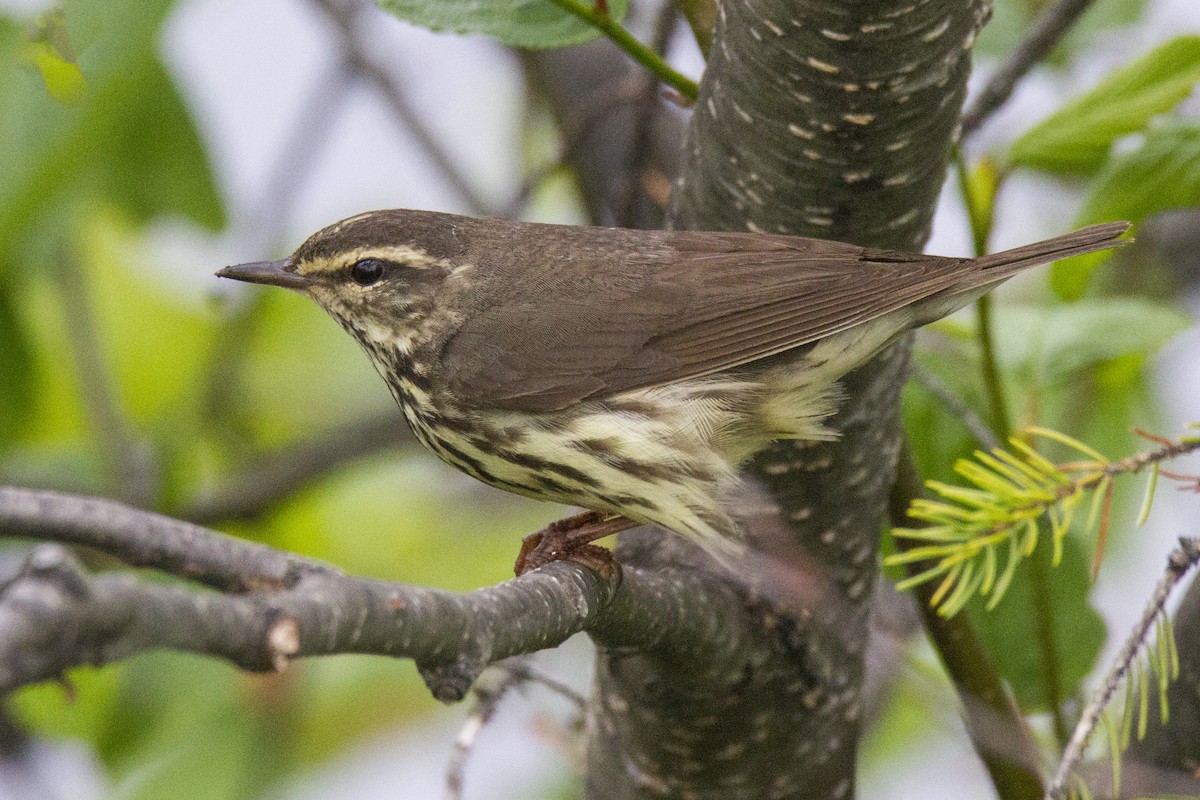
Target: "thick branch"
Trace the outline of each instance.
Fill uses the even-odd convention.
[[[706,655],[705,667],[733,672],[755,649],[746,645],[741,608],[724,593],[708,591],[702,576],[687,572],[627,570],[620,581],[609,582],[581,566],[561,561],[499,585],[462,594],[350,576],[324,564],[106,500],[3,487],[0,491],[0,535],[88,546],[137,566],[152,567],[226,590],[228,594],[188,585],[147,582],[129,573],[87,574],[67,550],[57,545],[39,545],[21,572],[0,589],[0,691],[55,677],[75,665],[108,663],[148,649],[165,648],[217,656],[248,670],[280,669],[292,658],[340,653],[367,653],[413,658],[435,696],[444,701],[461,700],[483,668],[494,661],[555,646],[579,631],[592,630],[610,646],[663,654]]]

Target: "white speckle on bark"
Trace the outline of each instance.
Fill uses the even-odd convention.
[[[819,126],[824,132],[830,133],[836,130],[836,126],[831,123],[823,122]]]
[[[762,228],[752,221],[746,221],[746,226],[749,231],[756,233],[766,233]],[[782,465],[783,467],[782,473],[787,471],[786,465]]]
[[[949,27],[951,20],[948,16],[940,23],[928,32],[921,36],[921,41],[928,43],[934,41],[944,34]]]
[[[714,101],[711,95],[707,100],[706,104],[711,117],[715,119],[717,118],[717,114]]]
[[[865,113],[858,113],[854,114],[846,114],[842,116],[843,120],[852,124],[863,126],[871,124],[876,118],[875,114]]]
[[[884,178],[883,185],[888,187],[895,186],[902,186],[908,184],[911,180],[911,173],[905,172],[885,179]]]
[[[800,102],[805,103],[812,103],[812,97],[797,91],[792,90],[790,93],[793,98]]]
[[[827,545],[832,543],[836,536],[836,530],[833,528],[828,528],[821,533],[819,537],[822,543]]]
[[[734,742],[723,748],[714,755],[717,760],[734,760],[741,756],[746,751],[746,745],[742,742]]]
[[[804,219],[807,224],[822,227],[831,227],[833,223],[831,219],[826,217],[806,216]]]
[[[823,29],[819,32],[825,37],[834,41],[843,42],[851,40],[851,35],[846,33],[825,29]]]
[[[750,27],[749,30],[750,35],[757,41],[762,42],[762,37],[755,27]]]
[[[962,47],[963,50],[970,50],[973,46],[977,35],[977,31],[973,27],[968,33],[964,40]]]
[[[756,193],[752,190],[746,188],[746,196],[750,198],[754,203],[761,206],[765,204],[762,198]]]
[[[811,131],[806,131],[794,122],[788,122],[787,127],[787,132],[792,134],[792,136],[797,136],[803,139],[809,139],[810,141],[817,138],[817,134]]]
[[[881,31],[887,30],[893,27],[893,23],[874,23],[876,24],[861,25],[859,31],[865,34],[869,34]]]
[[[906,225],[914,219],[918,213],[916,209],[911,209],[911,210],[897,218],[887,223],[887,227],[891,229],[897,229]]]
[[[767,26],[770,30],[778,36],[782,37],[784,33],[783,29],[781,28],[771,20],[763,20],[763,24]]]
[[[910,139],[902,139],[885,145],[884,149],[888,152],[895,152],[907,147],[910,143]]]
[[[750,114],[745,111],[735,102],[732,103],[735,112],[747,123],[752,123],[753,119]]]
[[[819,161],[822,160],[821,154],[817,151],[810,149],[803,149],[802,152],[805,156],[811,160]]]
[[[794,511],[789,514],[789,518],[793,521],[801,522],[811,517],[812,513],[812,508],[808,506],[804,506]]]
[[[810,56],[806,59],[806,63],[815,69],[828,74],[836,74],[840,72],[840,68],[834,65],[821,61]]]
[[[843,173],[844,182],[848,184],[853,184],[869,178],[871,174],[871,170],[865,170],[863,171]]]

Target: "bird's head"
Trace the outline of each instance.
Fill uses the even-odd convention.
[[[309,238],[289,257],[280,261],[256,262],[227,267],[216,273],[221,277],[294,289],[312,298],[369,349],[377,347],[407,351],[422,325],[437,307],[437,295],[447,280],[460,269],[462,248],[455,227],[442,219],[445,215],[399,210],[363,213],[326,227]]]

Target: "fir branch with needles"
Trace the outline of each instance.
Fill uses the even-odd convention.
[[[908,514],[926,526],[893,529],[893,536],[918,543],[887,558],[888,565],[928,564],[927,568],[897,584],[902,590],[925,582],[940,581],[930,600],[944,617],[957,613],[976,595],[987,597],[987,608],[994,608],[1003,597],[1020,563],[1035,552],[1043,525],[1048,525],[1056,565],[1061,560],[1063,540],[1087,500],[1086,533],[1098,532],[1093,573],[1098,569],[1107,539],[1114,482],[1119,475],[1146,472],[1149,476],[1138,524],[1147,518],[1159,475],[1179,482],[1181,490],[1200,490],[1200,478],[1162,470],[1159,464],[1200,449],[1200,431],[1174,441],[1136,431],[1159,447],[1114,461],[1071,436],[1038,426],[1026,431],[1027,436],[1067,446],[1079,459],[1063,463],[1053,463],[1020,437],[1010,438],[1011,449],[976,450],[973,459],[961,459],[954,468],[971,486],[957,486],[937,481],[926,482],[939,499],[913,499]]]

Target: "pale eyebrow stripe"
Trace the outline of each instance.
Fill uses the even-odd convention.
[[[361,247],[337,254],[333,257],[303,262],[296,265],[297,274],[304,275],[341,270],[364,258],[375,258],[402,263],[411,268],[418,269],[425,269],[440,263],[438,259],[434,259],[426,251],[406,245],[389,245]]]

